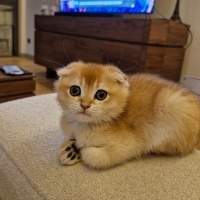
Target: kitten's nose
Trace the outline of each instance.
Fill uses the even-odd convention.
[[[81,106],[84,111],[90,107],[90,105],[85,105],[81,104]]]

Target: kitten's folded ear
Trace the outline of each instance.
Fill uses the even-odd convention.
[[[123,84],[128,87],[129,85],[128,79],[126,75],[121,72],[120,73],[117,72],[113,74],[116,76],[116,79],[119,84]]]
[[[79,62],[73,62],[69,64],[65,67],[61,68],[57,70],[57,74],[59,77],[64,76],[68,76],[72,68],[75,68],[79,66],[85,64],[81,61],[77,61]]]
[[[58,76],[60,77],[64,76],[68,76],[71,72],[72,68],[76,65],[73,63],[70,64],[65,67],[61,68],[60,68],[56,71]]]
[[[112,74],[112,75],[116,80],[117,83],[122,84],[123,84],[128,87],[129,86],[129,82],[127,77],[121,70],[116,67],[110,67],[109,70]]]
[[[65,76],[69,75],[69,68],[67,67],[63,67],[65,68],[60,68],[56,71],[58,76],[61,77],[61,76]]]

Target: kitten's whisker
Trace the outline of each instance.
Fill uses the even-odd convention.
[[[79,58],[79,57],[82,53],[80,50],[76,58],[78,62]]]
[[[104,123],[108,123],[109,124],[117,131],[118,128],[117,127],[115,123],[115,121],[111,120],[112,121],[107,121],[108,119],[103,116],[105,115],[100,115],[100,117],[103,121],[100,122]],[[104,114],[106,114],[105,112]]]
[[[124,70],[122,69],[123,72],[128,71],[132,69],[136,69],[134,68],[139,64],[139,60],[134,66]]]
[[[65,47],[65,43],[66,39],[64,39],[63,44],[63,48],[64,52],[68,59],[70,63],[72,62],[69,57],[66,51]]]
[[[116,66],[118,66],[121,61],[122,57],[123,57],[124,49],[123,49],[121,53],[121,55],[119,59],[119,61],[118,61]]]
[[[126,121],[127,122],[129,122],[126,118],[120,115],[115,118],[117,119],[122,119]]]
[[[112,119],[114,120],[108,122],[115,126],[115,124],[118,124],[124,127],[125,129],[124,123],[120,122],[122,121],[118,119],[122,119],[128,123],[130,123],[128,120],[120,115],[116,117],[117,116],[113,116],[109,113],[105,113],[103,114],[108,115],[114,118]]]
[[[63,67],[65,66],[63,65],[62,64],[48,59],[43,57],[40,57],[43,59],[52,63],[55,63]]]

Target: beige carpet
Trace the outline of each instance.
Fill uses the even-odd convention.
[[[190,155],[185,157],[164,157],[148,156],[105,171],[94,171],[87,168],[80,163],[69,167],[64,167],[60,165],[57,159],[57,149],[61,142],[63,137],[59,130],[59,125],[60,109],[55,100],[55,94],[47,94],[49,95],[38,96],[12,102],[0,104],[0,197],[4,200],[36,200],[45,199],[50,200],[54,199],[61,200],[141,200],[169,200],[173,199],[178,200],[200,200],[200,152],[196,150]]]

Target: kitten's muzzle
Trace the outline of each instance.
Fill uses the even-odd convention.
[[[82,107],[83,111],[85,111],[91,106],[89,105],[85,105],[81,104],[81,109]]]

